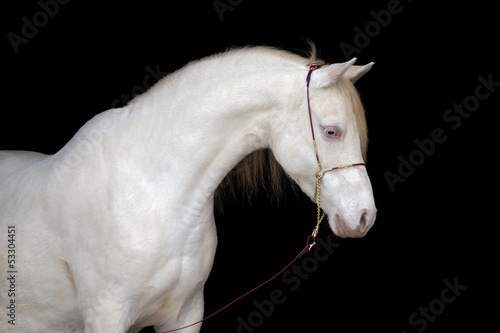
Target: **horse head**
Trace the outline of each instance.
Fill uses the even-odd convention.
[[[356,89],[352,85],[371,68],[373,63],[362,66],[354,66],[355,58],[348,62],[328,65],[318,68],[312,66],[306,79],[304,74],[300,89],[304,92],[290,98],[290,109],[281,113],[277,125],[273,127],[271,148],[279,163],[309,197],[321,205],[321,209],[327,214],[330,225],[335,234],[341,237],[363,237],[374,223],[376,216],[376,209],[371,185],[364,162],[366,158],[367,128],[363,107]],[[321,218],[318,207],[318,225]],[[308,125],[307,116],[308,108],[310,119]]]

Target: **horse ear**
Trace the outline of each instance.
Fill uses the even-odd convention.
[[[374,62],[369,63],[369,64],[361,66],[350,66],[344,74],[345,77],[350,80],[353,84],[360,78],[368,72],[374,64]]]
[[[343,63],[337,63],[322,67],[316,70],[312,74],[311,81],[310,85],[315,88],[323,88],[328,87],[334,84],[340,76],[347,72],[352,66],[355,62],[357,58],[355,58]]]

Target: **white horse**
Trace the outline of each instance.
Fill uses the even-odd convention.
[[[154,326],[158,333],[191,324],[203,318],[203,289],[213,263],[217,242],[213,211],[214,193],[225,176],[246,156],[258,151],[250,164],[259,164],[270,159],[262,154],[262,149],[270,149],[278,163],[309,197],[314,197],[317,164],[311,137],[311,127],[316,131],[316,144],[324,168],[363,161],[367,138],[364,111],[353,83],[370,69],[371,65],[354,66],[353,61],[323,66],[313,72],[310,81],[311,126],[309,122],[306,83],[310,63],[317,60],[266,47],[250,47],[230,51],[193,62],[161,80],[147,92],[135,98],[125,107],[106,111],[89,120],[60,151],[53,155],[19,151],[0,151],[0,261],[3,271],[9,259],[15,259],[10,267],[14,280],[0,279],[1,309],[0,330],[17,329],[21,332],[137,332],[145,326]],[[321,204],[333,232],[342,237],[362,237],[374,223],[376,212],[371,185],[364,165],[328,172],[322,181]],[[199,332],[200,324],[181,331],[185,333]],[[14,230],[13,237],[8,238],[7,230]]]

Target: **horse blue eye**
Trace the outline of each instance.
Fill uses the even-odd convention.
[[[336,126],[329,126],[327,127],[323,127],[323,133],[327,138],[331,139],[335,139],[341,137],[342,133],[342,131],[340,127]]]
[[[325,129],[324,132],[327,137],[334,137],[336,135],[336,131],[333,129]]]

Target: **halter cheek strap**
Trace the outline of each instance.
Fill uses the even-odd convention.
[[[313,202],[317,204],[317,222],[316,226],[311,235],[313,243],[310,246],[309,250],[316,244],[315,239],[318,233],[320,224],[324,217],[325,213],[321,213],[321,180],[324,176],[326,172],[328,172],[339,169],[355,166],[365,166],[365,163],[360,163],[348,164],[335,167],[323,170],[319,157],[318,150],[316,144],[314,129],[312,118],[312,114],[311,110],[309,92],[309,86],[312,73],[315,69],[319,68],[318,64],[313,64],[309,67],[309,71],[306,78],[307,88],[307,102],[310,124],[313,142],[314,149],[319,169],[315,172],[316,178],[315,190],[313,198]]]

